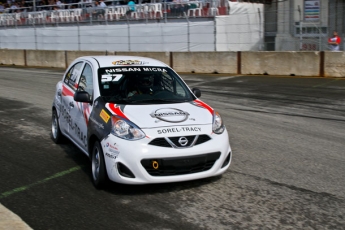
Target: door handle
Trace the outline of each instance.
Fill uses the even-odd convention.
[[[74,104],[72,100],[69,104],[69,106],[73,108],[74,106]]]

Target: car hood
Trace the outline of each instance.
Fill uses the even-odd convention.
[[[129,120],[134,123],[141,128],[152,128],[174,126],[195,125],[200,124],[198,125],[212,124],[213,109],[205,103],[199,100],[195,100],[191,102],[168,104],[135,105],[125,105],[109,103],[106,104],[107,109],[113,114]]]

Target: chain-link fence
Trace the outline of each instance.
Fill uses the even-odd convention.
[[[32,34],[36,39],[36,48],[44,47],[50,40],[49,36],[43,36],[49,29],[58,31],[73,41],[72,35],[79,37],[77,49],[83,49],[84,45],[79,31],[89,30],[100,31],[101,38],[94,37],[90,42],[116,39],[117,43],[121,43],[122,39],[136,40],[136,36],[140,36],[142,45],[154,51],[196,51],[200,50],[207,51],[243,51],[248,50],[263,51],[314,51],[329,50],[328,39],[335,29],[343,39],[345,28],[344,17],[345,5],[344,1],[336,0],[279,0],[245,1],[205,0],[203,1],[192,1],[181,3],[165,2],[137,4],[135,10],[131,10],[128,5],[118,5],[116,1],[111,2],[107,7],[103,8],[82,4],[65,6],[66,9],[51,10],[50,8],[36,7],[40,11],[26,12],[6,12],[0,15],[0,48],[10,48],[3,45],[15,42],[25,44],[21,36]],[[8,35],[17,33],[13,29],[24,31],[31,28],[27,34],[22,34],[14,39]],[[137,51],[136,46],[125,43],[122,47],[127,47],[127,50]],[[145,27],[147,32],[136,34],[140,26]],[[144,41],[155,41],[157,45],[147,45]],[[151,28],[160,27],[159,33]],[[344,50],[343,40],[339,50]],[[118,30],[110,26],[119,26]],[[106,33],[102,30],[114,32]],[[217,44],[224,48],[217,48]],[[230,20],[224,20],[225,16]],[[94,36],[90,32],[89,36]]]
[[[246,4],[231,8],[235,13],[219,16],[220,6],[212,10],[208,9],[208,14],[216,14],[205,16],[203,10],[200,14],[189,9],[183,12],[181,17],[175,15],[165,19],[164,15],[156,14],[148,16],[145,14],[137,17],[133,12],[128,12],[118,18],[109,18],[107,13],[111,7],[105,8],[101,15],[90,15],[92,8],[82,13],[82,18],[57,19],[51,14],[48,22],[46,16],[37,20],[28,21],[29,24],[19,26],[12,25],[0,30],[0,48],[19,49],[32,49],[81,50],[105,50],[128,51],[214,51],[263,50],[264,27],[262,14],[263,4]]]

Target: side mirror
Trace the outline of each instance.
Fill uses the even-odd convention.
[[[200,89],[196,88],[193,88],[192,91],[197,98],[201,97],[201,93]]]
[[[92,102],[90,98],[91,98],[88,92],[84,91],[76,91],[74,95],[74,100],[78,102],[83,102],[90,103]]]

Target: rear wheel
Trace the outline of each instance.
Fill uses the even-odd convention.
[[[92,165],[92,179],[93,183],[96,188],[102,188],[106,183],[108,179],[105,165],[103,151],[99,141],[95,141],[92,151],[92,157],[91,161]]]
[[[52,115],[52,121],[51,136],[53,141],[57,144],[62,143],[64,138],[63,134],[61,132],[59,125],[58,118],[56,110],[53,110]]]

